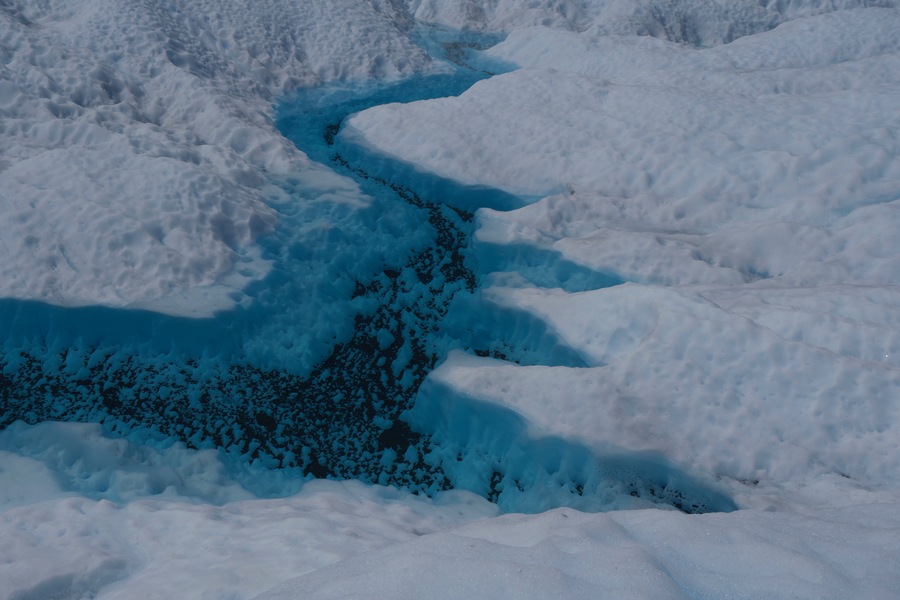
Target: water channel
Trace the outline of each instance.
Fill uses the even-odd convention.
[[[499,264],[472,251],[475,208],[510,209],[523,201],[497,190],[459,186],[344,142],[339,133],[344,117],[372,106],[460,94],[477,81],[504,68],[481,59],[479,50],[499,40],[485,36],[422,28],[418,39],[443,66],[439,73],[396,82],[336,83],[296,93],[278,108],[278,128],[313,160],[354,181],[361,193],[331,190],[307,181],[278,182],[289,194],[273,204],[281,219],[276,232],[259,242],[273,271],[245,292],[252,301],[209,319],[184,319],[147,312],[94,307],[74,309],[20,301],[0,301],[0,333],[5,341],[0,358],[0,429],[19,419],[31,423],[50,420],[100,422],[111,435],[163,445],[180,441],[191,447],[220,449],[231,463],[278,471],[286,478],[353,478],[429,494],[474,480],[446,467],[430,437],[414,431],[404,419],[429,371],[453,349],[519,363],[581,365],[577,355],[549,341],[531,344],[504,336],[503,320],[480,305],[478,289],[484,274]],[[641,497],[692,512],[730,508],[729,502],[690,483],[665,493],[672,474],[659,466],[634,467],[622,469],[632,480],[613,484],[614,493]],[[473,490],[502,503],[503,457],[497,456]],[[597,470],[589,450],[554,442],[553,456],[564,447],[589,469]],[[567,488],[575,500],[591,493],[576,475]],[[584,284],[590,288],[619,283],[601,278]],[[288,489],[275,486],[255,492],[276,495]],[[566,504],[565,495],[555,494],[550,504]],[[686,488],[704,500],[685,499]],[[538,444],[529,451],[547,454]]]

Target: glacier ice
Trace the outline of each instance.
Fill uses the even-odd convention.
[[[0,597],[894,597],[898,571],[897,462],[897,3],[891,0],[376,0],[303,3],[0,2],[0,414],[101,423],[13,424],[0,433]],[[451,74],[459,63],[502,73],[453,97],[368,108],[342,127],[328,118],[297,150],[277,129],[299,113],[279,112],[299,86],[306,100],[389,90],[395,82]],[[447,482],[477,492],[436,493],[433,500],[362,482],[302,481],[303,473],[361,477],[433,492]],[[735,512],[687,515],[671,509],[596,513],[557,509],[495,518],[497,509],[535,511],[566,504],[582,509],[693,505]],[[422,21],[488,32],[499,44],[473,61],[478,36],[425,36]],[[375,401],[350,404],[332,388],[339,361],[360,367],[343,372],[348,387]],[[432,242],[447,237],[472,244],[438,258]],[[441,319],[424,319],[416,312],[433,288]],[[298,430],[312,442],[305,449],[288,442]],[[446,61],[430,61],[422,47],[446,53]],[[317,396],[307,412],[294,399]]]

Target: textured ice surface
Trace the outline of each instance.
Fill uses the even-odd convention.
[[[674,511],[645,510],[590,514],[562,508],[538,515],[496,516],[496,507],[474,495],[454,490],[429,501],[393,489],[352,482],[314,481],[295,494],[278,500],[255,498],[240,485],[252,477],[272,478],[266,470],[249,468],[236,479],[214,451],[192,451],[176,444],[163,450],[105,436],[98,427],[85,424],[46,424],[16,427],[0,432],[0,580],[2,600],[63,597],[224,599],[337,597],[460,598],[486,593],[499,598],[591,597],[670,598],[722,597],[763,598],[789,594],[799,598],[894,597],[900,556],[896,494],[852,488],[829,477],[790,490],[790,501],[783,495],[754,494],[750,508],[729,514],[687,515]]]
[[[222,448],[233,463],[254,463],[283,471],[285,476],[355,478],[432,494],[447,487],[463,487],[513,507],[497,486],[472,483],[494,476],[495,466],[481,459],[468,463],[477,476],[447,466],[428,438],[401,419],[429,371],[453,347],[528,364],[556,361],[567,365],[578,358],[538,328],[523,337],[502,306],[474,293],[480,273],[468,247],[472,229],[472,207],[521,207],[520,198],[483,187],[467,187],[407,168],[354,143],[339,127],[345,115],[371,106],[457,94],[502,65],[478,59],[477,48],[497,41],[496,36],[456,33],[417,27],[409,33],[439,58],[433,73],[395,82],[336,82],[296,92],[284,100],[276,124],[317,163],[278,182],[284,191],[268,203],[280,220],[274,231],[256,241],[273,268],[265,278],[247,287],[239,307],[202,320],[106,307],[70,308],[16,300],[0,302],[2,424],[56,420],[97,422],[128,439],[164,446],[177,439],[193,448]],[[635,482],[628,470],[614,481],[588,486],[577,476],[558,494],[539,491],[545,480],[521,481],[514,506],[521,511],[573,503],[592,509],[663,503],[695,512],[733,507],[692,497],[703,490],[659,493],[656,477]],[[246,486],[263,495],[285,495],[284,487],[249,481]],[[576,268],[569,276],[583,285],[616,283],[582,275]],[[484,268],[520,268],[517,261],[506,263],[498,253]],[[522,272],[533,277],[545,270],[540,263]]]
[[[335,564],[288,582],[261,596],[257,600],[292,600],[310,597],[326,599],[374,597],[451,599],[484,596],[501,599],[536,598],[662,598],[683,600],[693,598],[840,598],[848,596],[891,598],[898,580],[897,507],[865,504],[825,510],[814,514],[757,511],[691,516],[659,511],[628,511],[587,515],[562,508],[536,516],[508,515],[407,541]],[[857,536],[860,528],[871,528],[865,543]],[[868,543],[879,544],[879,552],[867,555]]]
[[[763,32],[791,19],[836,11],[867,7],[897,7],[897,0],[842,0],[823,2],[816,0],[527,0],[406,0],[411,12],[420,20],[462,28],[509,31],[531,26],[541,26],[577,31],[591,30],[604,35],[629,36],[651,36],[683,44],[707,46],[730,42],[740,37]]]
[[[386,488],[354,482],[308,482],[299,493],[279,500],[257,500],[227,474],[228,470],[214,451],[189,451],[176,445],[163,451],[101,435],[99,427],[83,424],[45,424],[34,427],[18,427],[0,433],[0,534],[5,542],[0,550],[0,599],[9,600],[60,598],[173,598],[251,598],[278,582],[364,552],[495,514],[496,507],[466,492],[448,492],[434,502]],[[247,471],[241,479],[268,476],[263,469]]]
[[[26,419],[89,419],[105,425],[12,425],[0,440],[0,598],[250,598],[285,580],[266,597],[709,597],[892,598],[898,585],[898,307],[897,288],[898,20],[896,2],[545,1],[347,2],[298,4],[217,2],[128,4],[0,3],[0,171],[6,296],[73,304],[135,305],[199,316],[236,304],[215,319],[186,319],[99,307],[68,309],[11,299],[0,304],[4,362],[0,390]],[[297,85],[401,75],[447,66],[426,66],[407,7],[420,19],[512,33],[491,55],[523,68],[480,83],[460,98],[365,110],[335,140],[336,148],[367,160],[383,151],[377,174],[338,175],[292,148],[274,129],[272,102]],[[440,486],[436,472],[510,510],[536,510],[566,504],[586,509],[663,505],[668,509],[586,514],[567,509],[460,524],[496,513],[483,499],[459,491],[432,501],[361,483],[311,482],[286,499],[258,499],[296,491],[298,470],[271,470],[279,464],[344,477],[355,468]],[[482,290],[456,294],[435,334],[416,312],[429,285],[447,301],[442,268],[431,241],[479,229],[454,284],[460,290],[488,270]],[[531,204],[517,210],[495,193],[475,218],[409,194],[390,212],[374,190],[394,174],[462,195],[465,207],[487,186],[523,193]],[[424,383],[414,409],[363,414],[397,390],[407,403],[424,373],[413,339],[440,350],[463,346]],[[335,393],[334,373],[366,399],[358,405]],[[298,430],[316,443],[283,453]],[[730,509],[735,512],[689,516],[672,509]],[[466,54],[465,43],[447,47],[450,59]],[[362,320],[341,321],[350,306]],[[125,203],[120,187],[142,200]],[[279,269],[286,256],[298,270]]]
[[[311,171],[309,161],[277,132],[272,123],[272,101],[294,88],[329,80],[400,76],[425,68],[427,59],[402,30],[409,23],[393,14],[389,3],[305,2],[302,6],[273,1],[254,3],[206,1],[177,4],[162,2],[30,2],[14,0],[0,6],[0,64],[0,204],[6,225],[0,232],[4,261],[0,268],[0,296],[39,300],[64,305],[141,306],[164,312],[202,316],[234,305],[235,294],[270,268],[252,244],[278,220],[267,202],[277,193],[269,178]]]

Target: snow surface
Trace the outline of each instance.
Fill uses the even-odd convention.
[[[522,68],[478,83],[460,97],[370,108],[345,123],[341,139],[463,184],[490,186],[536,200],[516,211],[479,210],[475,252],[494,271],[474,304],[511,345],[532,348],[533,365],[454,353],[428,378],[407,420],[441,444],[426,460],[457,471],[464,488],[432,499],[356,482],[308,482],[167,441],[120,439],[88,424],[14,424],[0,438],[0,600],[52,598],[604,597],[627,598],[893,598],[900,583],[900,414],[900,264],[897,247],[900,199],[900,13],[896,2],[555,0],[310,2],[35,2],[0,2],[0,132],[1,296],[71,305],[131,306],[199,317],[249,301],[238,292],[272,268],[256,244],[289,213],[310,217],[307,246],[321,245],[345,214],[370,206],[354,183],[309,160],[274,129],[272,105],[287,91],[333,79],[396,78],[433,68],[409,35],[414,19],[512,33],[489,55]],[[738,511],[697,515],[657,509],[586,513],[563,507],[539,514],[503,514],[480,496],[495,494],[501,509],[532,511],[559,505],[563,495],[590,508],[626,482],[645,481],[645,490]],[[524,497],[517,486],[540,483],[547,495]],[[282,498],[258,498],[249,489],[276,490]]]
[[[321,193],[352,184],[314,165],[275,130],[272,117],[272,101],[297,87],[339,78],[396,77],[423,70],[428,60],[403,31],[408,23],[394,14],[389,2],[319,1],[305,3],[217,1],[183,2],[33,2],[14,0],[0,5],[0,202],[7,226],[0,231],[0,245],[6,259],[0,267],[0,296],[40,300],[62,305],[136,306],[170,313],[203,316],[234,306],[236,292],[268,273],[269,263],[260,257],[253,241],[272,229],[278,218],[267,202],[285,195],[272,182],[280,177],[319,174]]]
[[[0,549],[0,598],[21,600],[55,598],[251,598],[279,581],[326,566],[352,555],[439,531],[463,522],[496,515],[496,507],[467,492],[449,492],[433,501],[385,488],[354,482],[313,481],[292,497],[273,500],[255,498],[226,473],[227,468],[212,451],[197,452],[174,446],[162,451],[104,436],[95,425],[50,423],[29,427],[14,427],[0,434],[0,535],[5,542]]]
[[[900,571],[900,505],[894,493],[853,490],[834,478],[793,490],[787,503],[784,496],[769,497],[770,506],[702,515],[656,510],[585,513],[563,508],[536,515],[497,515],[497,506],[463,490],[443,493],[432,501],[393,489],[352,482],[312,481],[287,498],[263,499],[249,495],[214,451],[192,451],[178,445],[159,449],[105,436],[95,424],[48,423],[35,426],[14,426],[0,434],[0,598],[16,600],[54,598],[261,598],[462,598],[478,596],[497,598],[739,598],[794,597],[799,598],[894,597]],[[242,476],[273,477],[262,470]]]
[[[293,600],[301,598],[456,598],[487,597],[500,599],[531,598],[593,599],[598,598],[792,598],[895,597],[897,582],[897,507],[858,505],[809,515],[745,511],[732,515],[688,515],[655,511],[631,511],[589,514],[560,509],[536,516],[508,515],[392,545],[297,578],[261,596],[258,600]],[[859,543],[859,528],[874,528],[865,542]],[[883,552],[867,556],[868,544],[877,544]]]

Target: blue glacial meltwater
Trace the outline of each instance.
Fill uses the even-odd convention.
[[[0,402],[0,429],[18,420],[34,423],[50,420],[100,422],[107,433],[160,446],[180,442],[196,448],[217,448],[236,473],[255,473],[244,481],[256,494],[277,495],[297,488],[284,482],[311,477],[354,478],[429,494],[456,486],[478,492],[512,510],[539,510],[566,504],[592,510],[622,505],[621,498],[638,498],[692,512],[732,509],[732,502],[662,462],[635,457],[605,459],[567,440],[527,440],[523,426],[512,413],[478,405],[425,381],[428,373],[452,350],[527,364],[583,366],[577,354],[560,343],[537,320],[483,303],[478,290],[487,272],[515,271],[536,284],[578,290],[612,285],[620,282],[527,249],[504,253],[487,248],[473,250],[474,211],[483,206],[503,210],[522,205],[523,200],[497,190],[460,186],[352,145],[340,136],[341,122],[349,115],[375,105],[456,95],[499,68],[479,58],[478,49],[497,39],[423,29],[419,42],[446,66],[442,73],[398,82],[338,83],[297,93],[278,108],[278,128],[304,152],[333,173],[328,177],[276,182],[289,193],[272,202],[280,217],[276,232],[259,242],[274,269],[244,292],[249,300],[235,309],[207,319],[185,319],[148,312],[95,307],[74,309],[10,300],[0,301]],[[461,435],[439,422],[440,402],[455,402],[473,425]]]

